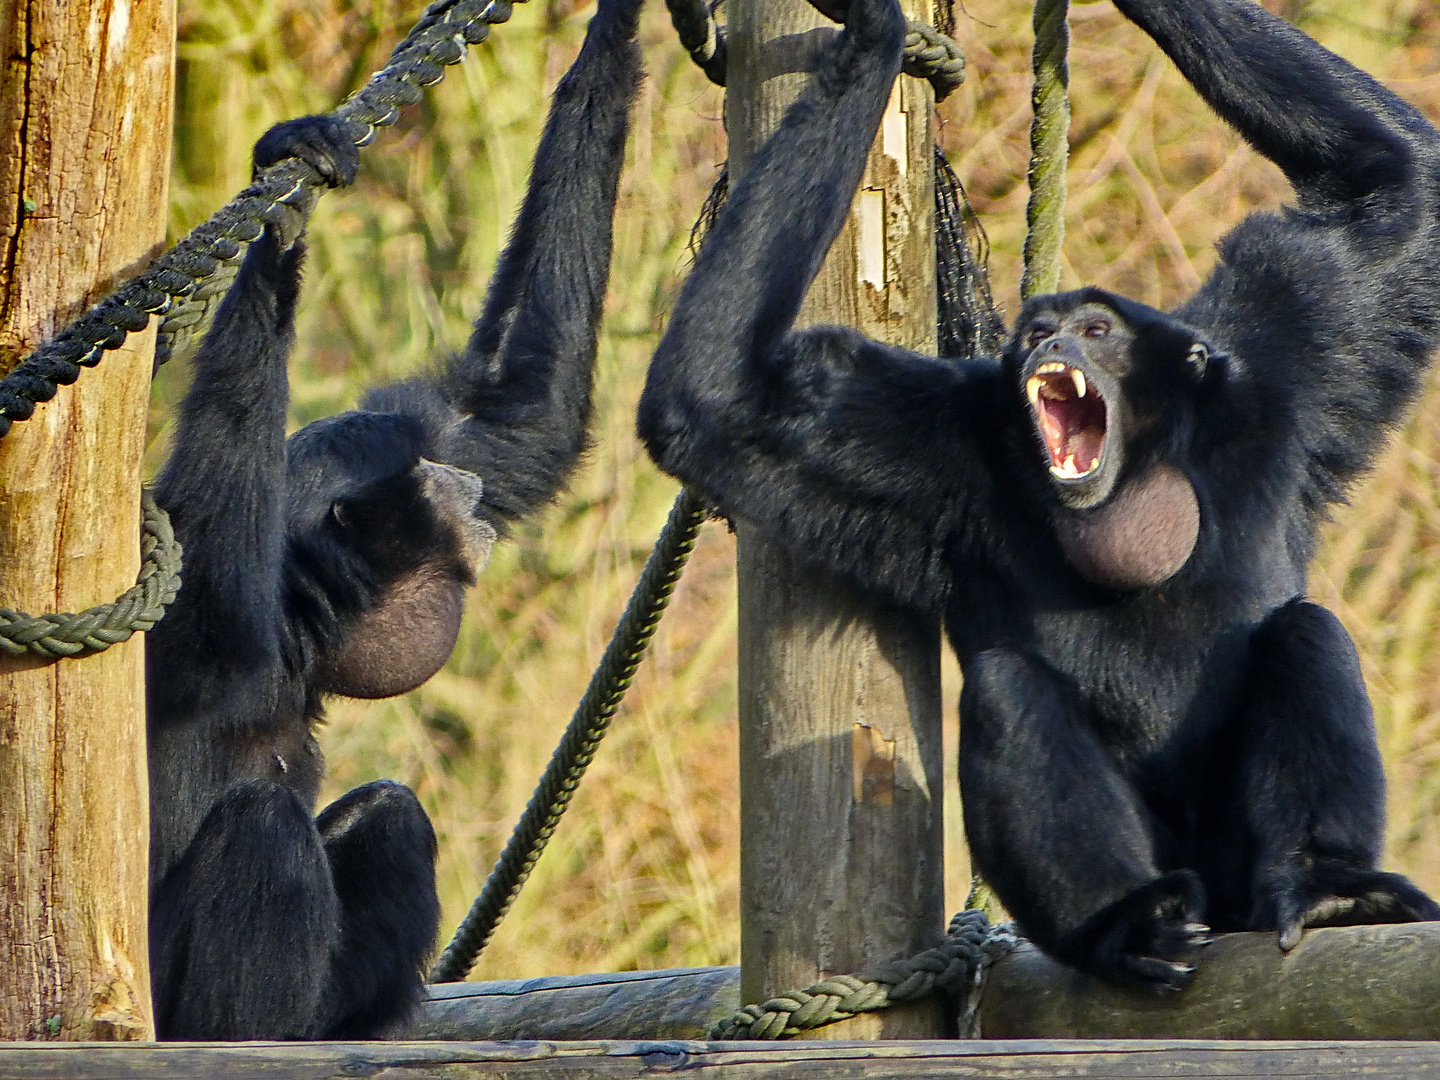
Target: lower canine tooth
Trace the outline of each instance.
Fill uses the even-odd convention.
[[[1049,471],[1058,478],[1067,479],[1078,479],[1085,475],[1089,470],[1082,472],[1077,465],[1073,450],[1059,465],[1052,464]]]

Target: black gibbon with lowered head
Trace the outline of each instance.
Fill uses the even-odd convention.
[[[1206,101],[1290,178],[1298,205],[1249,217],[1221,242],[1219,266],[1194,297],[1168,314],[1093,288],[1030,300],[1000,358],[958,362],[881,345],[845,328],[792,329],[801,300],[845,216],[898,69],[905,25],[895,0],[857,0],[810,87],[737,185],[697,259],[652,364],[638,427],[656,461],[799,558],[917,610],[940,612],[963,669],[960,774],[972,858],[1029,937],[1058,959],[1115,981],[1159,988],[1184,986],[1210,927],[1275,930],[1287,950],[1306,926],[1440,918],[1438,906],[1402,876],[1380,872],[1384,784],[1369,705],[1352,642],[1333,615],[1303,598],[1319,521],[1366,466],[1417,389],[1440,330],[1440,136],[1415,109],[1250,0],[1117,0],[1118,7],[1157,42]]]
[[[498,533],[555,495],[585,447],[599,316],[608,279],[614,206],[631,108],[641,75],[635,30],[641,0],[601,0],[578,59],[556,90],[525,200],[467,349],[423,377],[370,391],[361,410],[314,422],[286,440],[287,373],[303,246],[274,226],[254,243],[197,356],[193,386],[182,403],[174,450],[155,490],[184,546],[183,585],[177,600],[146,641],[151,791],[151,944],[157,1028],[162,1039],[375,1038],[415,1006],[438,927],[433,830],[411,790],[385,781],[358,787],[312,817],[324,763],[312,733],[327,693],[369,698],[405,693],[438,671],[454,645],[464,598]],[[351,182],[358,152],[338,123],[322,116],[279,125],[256,144],[258,166],[292,155],[312,163],[332,185]]]

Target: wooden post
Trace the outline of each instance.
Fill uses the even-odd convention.
[[[0,660],[0,1039],[153,1039],[146,937],[148,830],[142,639],[138,637],[93,657],[58,661]],[[22,0],[0,7],[5,59],[0,86],[0,374],[107,290],[163,241],[171,142],[175,27],[173,0]],[[77,610],[113,599],[134,583],[138,567],[138,499],[154,329],[153,324],[0,440],[0,605],[34,613]]]
[[[741,774],[741,918],[742,998],[750,1002],[836,974],[912,955],[937,943],[943,934],[942,779],[938,625],[908,612],[881,608],[840,584],[805,571],[739,522],[739,690]],[[933,224],[933,94],[924,81],[899,78],[852,211],[807,299],[802,322],[852,324],[875,338],[934,352],[936,315]],[[803,0],[730,0],[727,112],[730,175],[737,178],[802,86],[815,51],[835,30]],[[949,1021],[932,1002],[834,1024],[822,1032],[829,1038],[921,1038],[946,1034]],[[929,4],[904,0],[909,17],[928,20]]]

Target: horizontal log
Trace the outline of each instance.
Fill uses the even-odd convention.
[[[1291,954],[1280,953],[1273,933],[1221,935],[1205,952],[1194,984],[1183,993],[1160,996],[1117,988],[1079,974],[1027,945],[991,967],[981,994],[978,1013],[979,1032],[988,1038],[1415,1039],[1440,1038],[1440,923],[1332,928],[1308,931]],[[433,987],[413,1037],[461,1039],[703,1038],[715,1020],[739,1006],[738,968],[701,968]]]
[[[1336,1080],[1364,1074],[1370,1080],[1413,1080],[1440,1075],[1440,1045],[1433,1043],[1251,1043],[1234,1041],[1072,1042],[978,1040],[974,1041],[792,1042],[771,1043],[611,1042],[446,1043],[442,1042],[244,1044],[0,1044],[0,1075],[9,1080],[234,1080],[283,1077],[287,1080],[352,1080],[373,1075],[398,1080],[650,1080],[656,1073],[677,1072],[718,1080],[906,1080],[947,1076],[972,1080],[1165,1080],[1280,1075],[1292,1080]]]
[[[985,1037],[1008,1038],[1419,1039],[1440,1038],[1440,922],[1327,928],[1308,931],[1289,954],[1279,951],[1275,933],[1220,934],[1203,955],[1193,984],[1181,993],[1161,996],[1114,987],[1062,965],[1027,945],[991,968],[979,1004],[979,1028]]]
[[[430,987],[419,1019],[405,1035],[418,1039],[502,1040],[515,1039],[705,1039],[712,1024],[740,1008],[739,966],[535,978],[528,980],[439,984]]]

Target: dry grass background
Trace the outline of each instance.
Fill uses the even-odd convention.
[[[643,30],[648,68],[619,205],[615,265],[598,365],[595,449],[559,504],[499,549],[474,595],[457,650],[445,670],[422,689],[389,703],[335,702],[322,738],[331,765],[327,794],[381,775],[415,787],[441,834],[440,878],[447,934],[479,888],[580,694],[677,489],[645,460],[631,427],[645,364],[685,271],[687,233],[724,152],[721,97],[684,58],[657,3]],[[530,884],[475,971],[485,978],[736,961],[738,884],[733,545],[723,530],[709,526],[633,692]],[[532,0],[368,152],[356,187],[326,197],[316,215],[292,383],[295,424],[353,405],[363,385],[410,372],[438,354],[461,347],[523,185],[549,91],[574,55],[590,10],[570,0]],[[1065,287],[1091,281],[1163,307],[1183,297],[1207,272],[1216,239],[1248,210],[1277,205],[1287,194],[1282,178],[1216,122],[1154,48],[1106,3],[1074,7],[1072,160]],[[1440,385],[1434,388],[1376,472],[1334,524],[1312,590],[1343,616],[1361,647],[1391,778],[1391,862],[1440,890],[1439,769],[1440,742]],[[249,145],[274,120],[331,107],[380,64],[418,11],[416,0],[181,0],[180,94],[171,224],[181,234],[247,180]],[[969,57],[970,80],[943,108],[943,143],[990,231],[996,296],[1013,314],[1022,240],[1030,9],[1025,0],[968,0],[956,6],[957,34]],[[1325,43],[1378,75],[1440,122],[1440,8],[1431,0],[1283,0],[1284,13]],[[186,377],[178,364],[158,381],[152,411],[151,465],[165,455],[170,411]],[[950,906],[963,900],[966,863],[952,776],[947,806]],[[957,674],[948,666],[947,749],[953,760]]]

